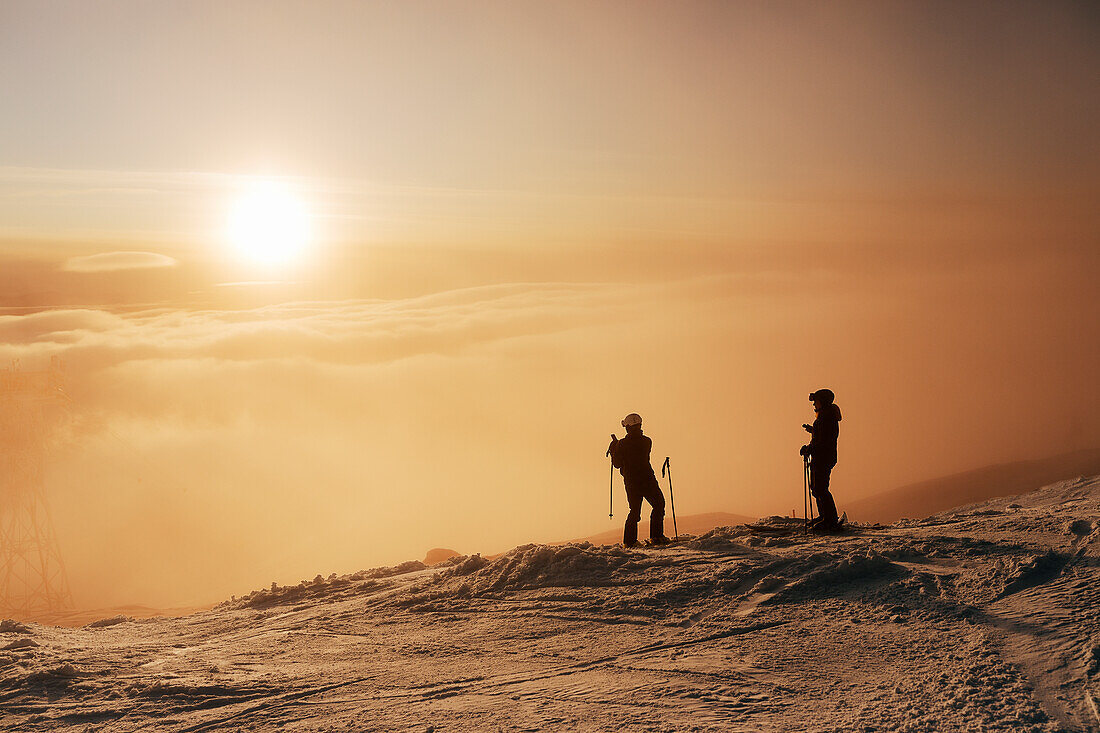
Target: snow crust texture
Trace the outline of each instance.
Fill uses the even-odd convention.
[[[587,544],[521,546],[491,561],[477,555],[452,557],[432,566],[417,562],[265,588],[185,618],[136,620],[119,615],[76,630],[0,621],[0,728],[25,731],[86,730],[395,730],[897,731],[1100,731],[1100,476],[1056,484],[1028,494],[884,527],[858,526],[836,537],[808,535],[789,519],[769,518],[756,527],[723,527],[665,548],[637,549]]]

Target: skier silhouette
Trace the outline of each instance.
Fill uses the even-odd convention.
[[[817,503],[819,516],[810,525],[824,530],[836,530],[839,526],[836,506],[829,489],[831,472],[837,462],[837,443],[839,432],[839,423],[842,419],[839,407],[834,403],[835,397],[830,389],[820,389],[808,395],[817,416],[812,425],[802,425],[811,435],[810,443],[800,448],[800,455],[810,458],[810,490]]]
[[[619,469],[624,480],[629,506],[629,512],[625,522],[623,544],[627,547],[637,546],[637,527],[640,520],[641,508],[643,497],[652,507],[650,522],[650,540],[652,544],[667,544],[670,540],[664,535],[663,527],[665,500],[650,462],[652,439],[642,434],[642,419],[637,413],[630,413],[621,422],[627,433],[621,441],[613,435],[609,450],[613,466]]]

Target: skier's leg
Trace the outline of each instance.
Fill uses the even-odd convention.
[[[637,527],[640,520],[641,505],[643,497],[642,492],[630,483],[626,483],[626,490],[629,508],[629,511],[625,521],[623,544],[628,547],[637,544]]]
[[[814,468],[811,464],[811,492],[816,501],[822,525],[832,526],[837,524],[838,518],[836,507],[829,488],[831,472],[831,467],[820,467]]]
[[[645,496],[646,500],[651,504],[652,508],[650,519],[650,538],[655,541],[665,539],[663,527],[665,512],[665,499],[659,485],[654,481],[647,489]]]

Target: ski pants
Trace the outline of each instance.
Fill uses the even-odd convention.
[[[650,519],[650,539],[664,538],[663,525],[665,510],[665,499],[655,477],[648,477],[639,481],[624,481],[629,505],[629,512],[625,522],[623,543],[628,546],[637,543],[637,530],[641,515],[641,508],[643,499],[649,502],[652,508]]]
[[[831,471],[834,465],[823,465],[819,466],[811,462],[810,467],[810,491],[816,501],[819,515],[825,524],[834,524],[839,520],[834,500],[829,490]]]

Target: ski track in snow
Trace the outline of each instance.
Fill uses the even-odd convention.
[[[628,550],[618,546],[522,546],[493,561],[468,555],[429,569],[417,562],[264,590],[184,618],[133,620],[120,617],[73,629],[6,622],[0,626],[0,728],[23,731],[388,730],[921,731],[1100,731],[1100,477],[1062,482],[1031,493],[880,528],[858,527],[839,537],[784,533],[791,520],[771,518],[772,533],[725,527],[668,548]]]

